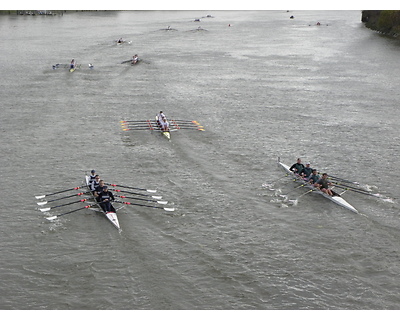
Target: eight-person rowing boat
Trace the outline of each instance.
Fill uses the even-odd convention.
[[[292,171],[295,166],[294,164],[291,171],[291,167],[283,163],[278,158],[278,165],[289,175],[293,177],[295,181],[299,183],[304,187],[310,189],[308,192],[311,192],[319,194],[328,199],[336,204],[341,206],[355,213],[358,213],[358,210],[341,197],[342,196],[334,191],[331,196],[329,192],[323,192],[320,187],[316,186],[315,183],[311,183],[305,180],[301,175],[296,173]],[[294,170],[297,172],[298,169]],[[341,193],[343,194],[345,192],[345,191]]]

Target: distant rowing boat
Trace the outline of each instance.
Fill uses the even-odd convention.
[[[161,133],[166,139],[171,140],[171,132],[182,130],[191,130],[204,131],[204,127],[200,125],[200,123],[194,120],[178,120],[172,119],[168,120],[169,124],[168,130],[164,130],[158,121],[156,116],[156,120],[121,120],[120,122],[121,126],[124,131],[139,130],[144,130],[157,131]]]
[[[331,196],[321,191],[305,181],[294,173],[295,172],[291,171],[289,166],[283,163],[278,158],[278,164],[287,174],[292,176],[297,183],[301,183],[304,187],[310,189],[310,192],[316,193],[324,197],[338,205],[343,207],[355,213],[358,213],[358,210],[356,209],[339,195],[337,195]]]
[[[81,69],[81,66],[83,65],[79,64],[75,65],[72,69],[70,64],[62,64],[56,63],[58,64],[54,64],[52,67],[53,70],[60,69],[66,69],[68,68],[70,72],[74,72],[77,69]],[[89,69],[93,69],[94,68],[93,64],[89,63],[88,66]]]

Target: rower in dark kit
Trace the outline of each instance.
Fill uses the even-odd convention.
[[[93,193],[96,198],[99,196],[99,195],[103,190],[105,184],[104,180],[100,180],[99,183],[95,189]]]
[[[301,159],[299,158],[298,158],[296,163],[291,166],[289,170],[292,171],[297,174],[301,174],[299,173],[304,169],[304,165],[301,163]]]
[[[91,176],[90,174],[88,183],[90,187],[93,181],[94,181],[96,176],[95,171],[96,170],[91,170]]]
[[[332,183],[328,182],[328,175],[327,173],[323,173],[321,178],[315,183],[316,188],[317,187],[323,192],[331,196],[336,195],[338,194],[334,193],[330,188],[329,190],[329,186]]]
[[[99,203],[102,208],[105,212],[116,212],[115,208],[112,206],[111,201],[113,201],[115,200],[114,196],[111,191],[108,191],[108,187],[105,185],[104,187],[103,185],[103,190],[101,191],[96,199]]]
[[[99,175],[95,175],[95,179],[91,182],[90,186],[90,190],[93,192],[94,192],[99,184],[100,180],[100,176]]]

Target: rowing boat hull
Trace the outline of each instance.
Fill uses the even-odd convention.
[[[338,196],[331,196],[308,184],[305,184],[304,187],[305,187],[312,190],[312,192],[319,194],[340,206],[341,206],[355,213],[358,213],[358,210],[351,205],[345,200],[342,197]],[[287,174],[292,175],[295,181],[300,183],[303,184],[306,182],[294,174],[294,172],[290,171],[290,167],[287,165],[283,163],[278,160],[278,164]]]
[[[115,227],[119,230],[121,230],[118,218],[116,212],[108,212],[104,211],[100,205],[96,200],[94,196],[92,196],[92,197],[95,202],[98,209],[97,211],[102,213],[113,225]],[[86,185],[89,191],[90,191],[89,184],[89,176],[85,176]],[[91,191],[90,194],[92,194]]]
[[[158,127],[162,134],[162,136],[169,140],[171,140],[171,135],[169,130],[167,131],[163,131],[162,127],[159,121],[158,120],[157,115],[156,118],[156,122]]]

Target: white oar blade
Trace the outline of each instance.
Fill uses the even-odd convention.
[[[155,193],[158,191],[156,190],[146,189],[146,191],[151,193]]]
[[[152,196],[152,198],[160,200],[158,199],[162,199],[162,196]]]
[[[50,208],[40,208],[38,209],[42,212],[45,212],[50,211]]]
[[[163,204],[164,205],[168,203],[168,201],[157,201],[158,204]]]
[[[36,203],[40,206],[44,205],[48,203],[48,201],[43,201],[45,202],[38,202]]]
[[[46,219],[51,221],[57,219],[57,216],[54,216],[50,217],[46,217]]]
[[[45,195],[38,195],[40,196],[35,196],[36,199],[41,199],[45,197]]]
[[[169,211],[170,212],[175,211],[175,208],[163,208],[165,211]]]

